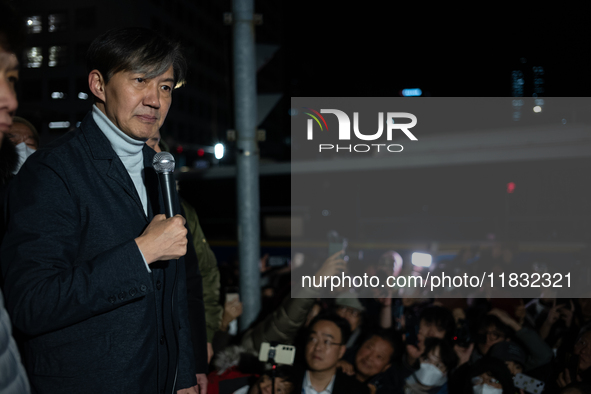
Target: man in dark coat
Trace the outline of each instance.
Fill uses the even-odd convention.
[[[155,393],[196,392],[196,372],[206,372],[206,351],[202,356],[205,365],[195,366],[189,329],[184,258],[187,248],[187,230],[182,215],[165,218],[163,201],[152,165],[154,151],[144,143],[164,122],[172,100],[172,89],[183,79],[186,66],[177,45],[147,29],[130,28],[110,31],[97,38],[91,45],[87,57],[90,89],[95,97],[95,104],[80,126],[29,158],[9,187],[7,202],[8,219],[6,235],[2,244],[1,257],[7,308],[15,325],[25,336],[23,357],[33,390],[40,393]],[[205,387],[202,379],[198,387]]]
[[[297,367],[294,373],[294,393],[311,394],[370,394],[369,387],[353,377],[346,374],[337,368],[337,363],[343,356],[346,350],[346,344],[351,334],[351,329],[347,320],[335,314],[318,315],[310,324],[305,352],[307,370],[303,371]]]

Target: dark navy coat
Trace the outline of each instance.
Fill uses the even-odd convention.
[[[195,369],[187,312],[187,299],[184,258],[151,264],[149,273],[134,239],[140,235],[155,214],[164,212],[157,177],[152,167],[153,150],[145,146],[143,152],[149,207],[146,215],[130,176],[89,113],[80,126],[29,158],[9,187],[7,199],[7,232],[2,243],[1,258],[6,304],[14,325],[25,336],[23,358],[33,390],[40,393],[167,393],[196,384]]]

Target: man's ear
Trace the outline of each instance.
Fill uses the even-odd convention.
[[[343,359],[341,358],[343,357],[345,353],[347,348],[346,347],[345,345],[341,345],[341,347],[339,355],[339,359]]]
[[[104,79],[102,75],[99,71],[95,69],[90,72],[88,78],[88,82],[90,90],[93,95],[100,100],[104,102],[105,100],[105,83]]]

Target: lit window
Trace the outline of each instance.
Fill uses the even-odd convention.
[[[49,49],[49,59],[48,66],[51,67],[62,66],[67,64],[67,46],[51,46]]]
[[[32,47],[25,50],[25,66],[28,68],[41,68],[43,60],[42,51],[42,47]]]
[[[28,34],[32,34],[41,33],[42,31],[42,20],[41,16],[30,16],[25,18],[26,27],[27,31]]]
[[[55,32],[67,30],[67,21],[66,14],[50,14],[48,17],[48,31],[51,32]]]

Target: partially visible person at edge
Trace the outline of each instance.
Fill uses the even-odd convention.
[[[12,144],[5,134],[9,131],[12,124],[12,120],[18,105],[15,88],[19,75],[18,55],[23,42],[23,33],[20,27],[21,18],[4,2],[0,2],[0,141],[1,195],[3,201],[6,184],[12,173],[11,169],[15,164],[16,153]],[[4,299],[0,291],[0,392],[7,394],[25,394],[31,392],[25,370],[21,362],[19,351],[12,335],[12,325],[8,314],[4,306]],[[4,228],[3,219],[1,225],[3,236]]]
[[[16,174],[30,155],[31,156],[38,148],[39,144],[39,137],[35,127],[27,120],[16,115],[13,119],[13,123],[6,135],[15,147],[18,158],[17,166],[12,170],[12,174]]]

